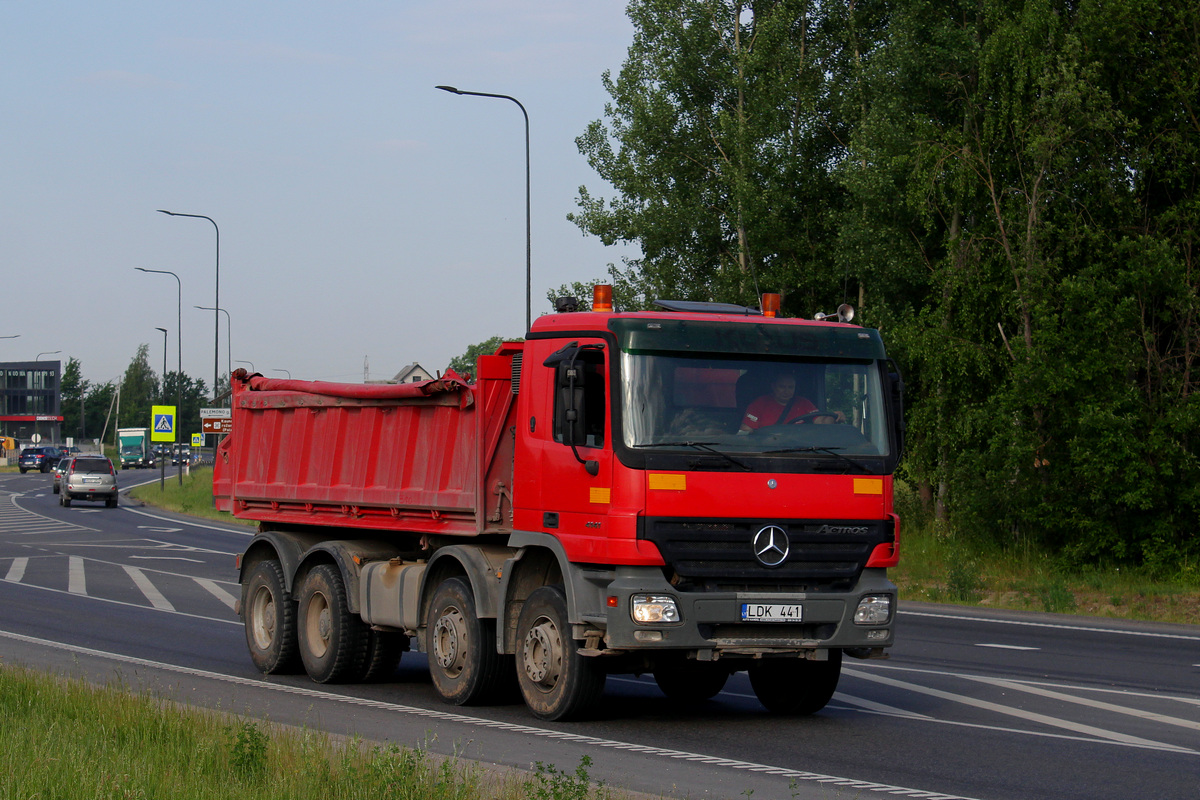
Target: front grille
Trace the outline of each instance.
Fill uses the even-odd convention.
[[[767,645],[784,641],[797,641],[826,640],[833,637],[837,629],[836,623],[794,625],[786,624],[704,624],[698,625],[698,633],[704,638],[719,644],[731,645],[735,644],[744,645],[762,644]]]
[[[673,574],[673,580],[679,587],[711,591],[765,590],[773,588],[791,592],[848,591],[853,587],[875,546],[894,540],[891,522],[880,521],[739,519],[719,521],[663,518],[645,518],[638,536],[657,545]],[[766,567],[756,559],[752,542],[756,533],[769,525],[777,526],[787,534],[789,547],[788,558],[777,567]]]

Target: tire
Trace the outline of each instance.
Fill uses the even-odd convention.
[[[264,674],[273,674],[295,672],[299,664],[298,636],[296,622],[296,604],[286,591],[282,567],[278,561],[265,561],[259,563],[251,573],[243,588],[242,613],[245,636],[252,663]]]
[[[385,680],[393,675],[401,660],[403,652],[408,649],[408,637],[401,633],[379,631],[368,629],[368,640],[357,680],[363,682],[373,682]]]
[[[828,703],[835,691],[839,680],[842,657],[841,650],[830,650],[828,661],[811,661],[803,659],[764,659],[749,668],[749,680],[756,696],[771,713],[783,715],[807,715],[819,711]]]
[[[525,602],[518,620],[516,666],[518,681],[525,702],[535,716],[548,720],[579,719],[590,711],[603,693],[606,676],[597,659],[581,656],[572,637],[566,600],[561,586],[546,586],[535,590]]]
[[[52,493],[55,494],[59,494],[60,492],[60,485],[55,484],[52,488]]]
[[[345,588],[340,572],[333,565],[323,564],[314,568],[305,579],[299,595],[297,626],[300,655],[306,671],[313,680],[319,683],[338,683],[354,681],[361,670],[368,637],[366,627],[359,618],[349,612]]]
[[[60,506],[68,508],[71,506],[71,499],[70,494],[64,491],[60,493]]]
[[[715,696],[723,689],[731,674],[728,667],[717,662],[703,662],[688,660],[673,660],[656,667],[653,673],[656,682],[660,689],[670,700],[678,702],[693,702],[707,700]]]
[[[25,468],[19,468],[20,473],[22,474],[26,474],[28,470]]]
[[[113,495],[105,499],[107,500],[105,502],[106,507],[110,508],[114,508],[118,507],[118,495]]]
[[[454,705],[473,705],[491,701],[499,694],[507,677],[511,680],[511,671],[504,668],[505,658],[496,651],[495,621],[478,618],[473,593],[466,579],[457,577],[442,582],[436,589],[427,608],[425,623],[425,646],[434,687],[443,700]]]

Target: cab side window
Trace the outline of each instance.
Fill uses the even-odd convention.
[[[580,345],[572,343],[550,357],[544,364],[555,368],[555,403],[553,437],[558,443],[597,448],[604,446],[607,420],[604,352],[601,345]]]

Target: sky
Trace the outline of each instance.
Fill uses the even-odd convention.
[[[519,337],[525,333],[526,216],[524,117],[509,100],[455,95],[434,89],[438,85],[516,97],[530,118],[532,316],[550,312],[547,290],[574,281],[592,281],[636,250],[606,246],[568,221],[582,184],[603,197],[613,194],[576,148],[575,138],[604,113],[603,71],[619,72],[634,31],[617,0],[406,0],[139,2],[0,0],[0,338],[0,361],[79,359],[84,377],[95,383],[119,379],[144,343],[154,371],[162,370],[166,327],[168,367],[212,385],[214,370],[244,367],[272,377],[354,382],[390,378],[413,361],[436,373],[472,345],[494,336]],[[137,267],[172,271],[180,278],[140,272]],[[213,218],[167,217],[157,209]],[[219,304],[227,315],[195,309]]]

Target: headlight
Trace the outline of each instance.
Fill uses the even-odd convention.
[[[642,595],[631,596],[631,616],[634,621],[640,623],[674,623],[680,621],[680,616],[674,596]]]
[[[862,625],[879,625],[887,623],[890,617],[890,611],[891,597],[886,595],[880,596],[866,596],[861,599],[855,612],[854,619],[855,624]]]

